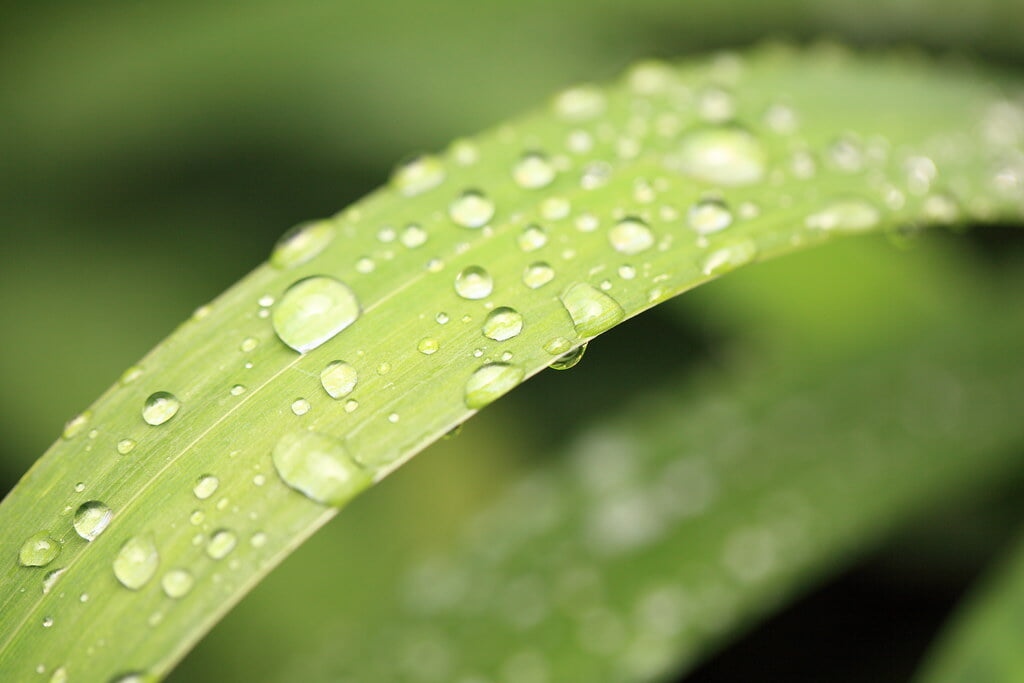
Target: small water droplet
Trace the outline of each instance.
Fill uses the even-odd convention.
[[[153,426],[158,426],[167,422],[177,414],[181,406],[180,402],[173,394],[163,391],[153,393],[146,401],[142,411],[142,415],[146,423]]]
[[[500,307],[491,311],[487,316],[482,327],[483,335],[495,341],[504,341],[519,335],[523,327],[523,318],[519,312],[509,307]]]
[[[632,255],[646,250],[653,246],[655,239],[653,233],[646,223],[637,217],[627,217],[617,222],[610,230],[608,234],[609,241],[615,250],[623,254]]]
[[[531,289],[537,289],[550,282],[555,276],[555,270],[546,262],[535,262],[526,267],[523,273],[523,283]]]
[[[112,683],[154,683],[158,679],[154,676],[143,672],[129,672],[117,676],[109,681]]]
[[[730,186],[748,185],[758,182],[764,177],[767,160],[765,151],[758,139],[745,129],[732,125],[703,127],[692,130],[683,136],[675,153],[666,157],[666,164],[669,168],[712,184]]]
[[[625,313],[619,304],[608,295],[586,283],[577,282],[569,286],[559,298],[569,314],[577,333],[582,337],[592,337],[609,329],[624,319]]]
[[[53,617],[47,616],[42,621],[42,626],[45,628],[49,628],[53,626],[54,622]]]
[[[389,373],[391,369],[391,364],[386,361],[382,361],[377,365],[376,369],[376,373],[381,376],[383,376]]]
[[[589,344],[585,343],[569,351],[562,355],[548,366],[556,370],[566,370],[571,368],[578,364],[582,359],[588,345]]]
[[[424,355],[431,355],[439,349],[439,343],[436,338],[428,337],[424,337],[419,342],[417,346],[417,350]]]
[[[597,87],[584,85],[566,90],[556,96],[553,104],[555,113],[563,119],[573,122],[584,121],[598,116],[605,110],[606,102],[604,94]]]
[[[708,276],[718,276],[733,270],[754,260],[757,254],[757,248],[754,242],[750,240],[745,240],[724,246],[709,254],[703,261],[701,265],[702,272]]]
[[[308,413],[312,407],[309,401],[303,398],[298,398],[291,403],[291,411],[297,416],[302,416]]]
[[[202,511],[197,509],[198,510],[193,510],[189,517],[189,521],[192,525],[197,526],[201,524],[205,521],[205,515]]]
[[[343,361],[337,360],[328,364],[321,372],[320,378],[323,388],[332,398],[337,399],[343,398],[353,391],[358,381],[358,374],[354,367]]]
[[[112,518],[113,513],[109,507],[100,501],[88,501],[79,506],[74,516],[73,526],[77,534],[82,538],[90,542],[100,535],[108,526]]]
[[[859,171],[864,167],[864,153],[859,142],[851,137],[842,137],[832,143],[828,150],[828,160],[839,170],[851,173]]]
[[[806,220],[807,227],[815,229],[840,233],[858,233],[872,230],[878,225],[881,218],[879,210],[864,200],[858,199],[843,199],[831,203],[822,211],[808,216]]]
[[[543,347],[546,352],[552,355],[561,355],[567,353],[572,347],[571,341],[563,337],[554,337],[546,342]]]
[[[525,189],[536,189],[545,187],[551,183],[555,177],[557,171],[544,154],[537,152],[528,152],[515,165],[512,172],[513,178],[517,185]]]
[[[44,577],[42,587],[42,592],[44,595],[49,593],[58,580],[65,572],[67,568],[61,568],[48,572]]]
[[[406,226],[403,230],[401,236],[401,243],[408,248],[416,248],[422,245],[428,240],[428,232],[418,224],[413,223]]]
[[[194,579],[191,573],[185,569],[180,568],[177,568],[169,570],[162,578],[161,585],[165,594],[172,599],[178,599],[188,594],[194,585]]]
[[[130,453],[137,445],[135,441],[131,439],[122,439],[117,442],[116,448],[117,452],[122,455],[126,455]]]
[[[247,353],[252,351],[256,349],[259,343],[259,340],[253,337],[249,337],[244,339],[240,345],[240,351]]]
[[[211,497],[216,491],[219,486],[219,479],[215,476],[211,474],[204,474],[197,479],[192,491],[196,497],[201,500],[205,500]]]
[[[309,261],[321,253],[333,240],[335,232],[334,226],[330,222],[321,220],[302,224],[296,226],[283,235],[274,246],[270,259],[271,265],[279,269],[293,268]]]
[[[360,314],[360,305],[353,291],[342,282],[327,276],[315,276],[297,281],[288,288],[273,310],[272,321],[275,332],[284,343],[300,353],[305,353],[318,347],[335,336],[356,321]]]
[[[53,671],[49,680],[49,683],[67,683],[68,679],[67,669],[62,666],[58,668]]]
[[[356,271],[362,274],[367,274],[373,272],[375,265],[374,261],[368,257],[361,257],[356,261],[355,266]]]
[[[484,407],[517,386],[524,378],[523,368],[505,363],[489,363],[478,368],[470,377],[465,386],[465,406],[471,410],[476,410]]]
[[[450,318],[447,313],[442,312],[438,312],[435,316],[435,320],[438,324],[443,325],[448,323]]]
[[[493,202],[478,190],[466,190],[449,205],[449,215],[454,222],[463,227],[475,229],[482,227],[488,223],[495,214],[495,206]]]
[[[65,440],[69,440],[73,438],[84,430],[92,416],[91,410],[87,410],[65,423],[62,436]]]
[[[537,225],[530,225],[519,235],[518,242],[520,249],[525,252],[530,252],[541,248],[547,244],[547,235],[544,229]]]
[[[435,155],[422,155],[400,165],[395,170],[392,176],[392,183],[399,192],[406,196],[414,196],[433,188],[442,183],[445,178],[445,171],[442,161]]]
[[[571,210],[571,204],[569,200],[563,197],[547,197],[540,205],[541,216],[545,219],[551,221],[559,220],[568,216]]]
[[[390,413],[387,418],[390,423],[395,424],[399,422],[400,420],[400,415],[397,413]]]
[[[621,278],[625,280],[631,280],[635,278],[636,274],[636,269],[632,266],[627,264],[623,264],[618,269],[618,273]]]
[[[266,477],[262,474],[258,474],[253,476],[253,484],[256,486],[263,486],[266,482]]]
[[[280,439],[273,450],[272,457],[275,468],[284,483],[315,501],[332,505],[341,505],[371,483],[371,476],[350,455],[341,440],[308,430],[286,434]]]
[[[350,399],[345,403],[344,408],[347,413],[351,413],[358,409],[359,405],[358,401],[354,399]]]
[[[124,371],[119,380],[121,385],[124,386],[128,385],[136,381],[144,374],[144,370],[139,366],[132,366]]]
[[[231,396],[239,396],[245,393],[246,389],[245,385],[236,384],[231,387],[230,392]]]
[[[61,543],[47,531],[40,531],[28,538],[21,547],[19,553],[19,562],[22,566],[31,567],[45,566],[54,560],[61,553]]]
[[[627,78],[630,88],[639,94],[646,95],[651,95],[663,92],[668,89],[674,79],[674,71],[669,65],[658,61],[643,61],[630,68]]]
[[[709,235],[723,230],[731,225],[733,217],[728,207],[722,200],[714,198],[707,198],[699,201],[690,207],[687,216],[688,225],[699,235]]]
[[[460,435],[463,429],[463,423],[460,423],[452,428],[441,437],[444,440],[448,440],[453,439]]]
[[[470,266],[461,271],[455,278],[454,287],[457,294],[466,300],[477,300],[485,298],[493,292],[493,279],[486,270],[478,266]]]
[[[261,532],[256,532],[251,536],[250,541],[251,545],[257,548],[261,547],[265,545],[268,537],[265,532],[259,531]]]
[[[124,586],[132,590],[137,590],[143,587],[156,573],[159,563],[159,555],[152,537],[146,535],[132,537],[123,544],[113,562],[113,572],[118,581]]]
[[[225,529],[220,529],[213,533],[206,547],[206,552],[209,557],[217,560],[222,559],[228,555],[235,547],[237,543],[237,537],[232,531]]]

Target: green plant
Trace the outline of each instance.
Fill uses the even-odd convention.
[[[1020,219],[1024,203],[1020,182],[1024,123],[1019,86],[1012,78],[948,62],[938,66],[901,55],[854,56],[832,45],[800,50],[776,46],[674,65],[642,62],[615,86],[567,89],[548,109],[399,166],[389,186],[333,218],[306,224],[282,238],[266,264],[195,315],[78,419],[2,503],[3,552],[11,561],[0,603],[0,673],[17,681],[35,670],[89,680],[123,675],[162,676],[252,585],[343,505],[477,411],[547,366],[572,367],[591,339],[635,314],[729,271],[838,237],[884,231],[901,243],[920,227]],[[663,676],[684,656],[689,659],[934,500],[990,482],[1012,469],[1021,378],[1014,364],[1022,323],[1012,302],[1021,285],[986,288],[963,276],[942,293],[941,311],[963,325],[952,332],[933,323],[902,331],[867,372],[814,356],[811,346],[763,351],[759,362],[777,373],[744,367],[652,396],[551,464],[509,498],[448,563],[416,574],[429,585],[406,602],[378,596],[363,611],[370,636],[345,635],[342,659],[321,655],[310,672],[323,677],[452,677],[441,631],[458,635],[465,675],[503,665],[528,678],[541,667],[558,680]],[[525,607],[485,633],[455,606],[473,590],[490,591],[487,576],[521,579],[503,599],[521,608],[568,570],[581,584],[568,592],[568,617],[532,617]],[[654,624],[632,650],[612,653],[622,610],[647,604]],[[576,620],[585,623],[583,646],[517,655],[508,643],[557,642]],[[683,586],[698,586],[691,631],[665,622],[664,610],[684,610]],[[946,431],[905,430],[925,412],[944,416]],[[653,587],[651,577],[691,548],[701,549]],[[858,319],[881,339],[893,329],[885,315]],[[594,580],[591,562],[601,567],[607,602],[586,595]],[[408,643],[409,657],[372,656],[396,643]],[[676,528],[714,499],[723,509]],[[504,604],[484,602],[484,619],[497,618]],[[677,458],[695,447],[708,458]],[[900,452],[898,477],[888,454]]]

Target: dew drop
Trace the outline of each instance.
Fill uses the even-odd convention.
[[[334,227],[330,222],[321,220],[298,225],[283,235],[274,246],[270,259],[271,265],[279,269],[286,269],[295,267],[309,261],[321,253],[333,240],[335,231]]]
[[[692,130],[683,136],[675,153],[666,158],[666,165],[671,169],[713,184],[731,186],[748,185],[758,182],[764,177],[767,160],[765,151],[758,139],[745,129],[732,125],[703,127]]]
[[[124,372],[121,376],[119,381],[122,386],[126,386],[136,381],[144,374],[144,370],[139,366],[132,366],[127,369]]]
[[[45,628],[49,628],[53,626],[54,622],[53,618],[49,616],[43,618],[42,625]]]
[[[326,276],[315,276],[297,281],[288,288],[273,310],[272,321],[275,332],[283,342],[300,353],[311,351],[329,340],[356,321],[360,314],[359,302],[350,288],[339,280]]]
[[[566,121],[577,122],[587,120],[598,116],[604,111],[606,104],[605,96],[599,89],[593,86],[578,86],[564,91],[555,97],[554,104],[554,110],[557,115]]]
[[[473,411],[484,407],[517,386],[523,380],[524,374],[523,368],[505,363],[490,363],[482,366],[473,373],[467,382],[465,388],[465,405]]]
[[[49,571],[44,577],[42,585],[42,592],[44,595],[49,593],[58,580],[66,572],[66,568],[67,567]]]
[[[371,483],[371,476],[350,456],[342,441],[329,436],[309,431],[288,433],[280,439],[273,450],[272,457],[276,471],[284,483],[315,501],[332,505],[341,505]]]
[[[108,526],[112,518],[113,514],[110,508],[100,501],[88,501],[79,506],[75,513],[73,521],[73,526],[77,534],[82,538],[90,542],[100,535]]]
[[[541,248],[546,245],[548,240],[546,232],[542,227],[535,225],[530,225],[524,229],[518,238],[518,244],[521,250],[525,252],[530,252]]]
[[[153,393],[146,401],[142,411],[142,415],[146,423],[153,426],[158,426],[167,422],[177,414],[181,406],[180,402],[173,394],[163,391]]]
[[[135,441],[131,439],[123,439],[118,441],[116,448],[117,452],[122,455],[126,455],[130,453],[137,445]]]
[[[265,532],[260,531],[255,533],[250,537],[250,542],[252,546],[258,548],[263,547],[266,543],[268,537]]]
[[[117,676],[110,680],[110,683],[154,683],[157,679],[156,677],[146,673],[140,672],[129,672]]]
[[[237,537],[232,531],[225,529],[221,529],[213,533],[206,547],[206,552],[209,557],[217,560],[222,559],[228,555],[235,547],[237,543]]]
[[[619,304],[608,295],[586,283],[578,282],[569,286],[559,298],[569,314],[577,333],[583,337],[595,336],[611,328],[625,318],[625,313]]]
[[[211,497],[216,491],[219,486],[219,479],[215,476],[211,474],[204,474],[198,478],[193,488],[193,492],[197,499],[201,500],[205,500]]]
[[[512,176],[517,185],[524,189],[536,189],[545,187],[552,182],[556,174],[555,169],[546,156],[538,152],[528,152],[513,167]]]
[[[523,327],[523,319],[521,314],[513,308],[507,307],[500,307],[491,311],[487,316],[482,327],[482,332],[484,336],[496,341],[504,341],[519,335]]]
[[[358,409],[359,405],[358,401],[354,399],[350,399],[345,403],[344,408],[347,413],[351,413]]]
[[[392,176],[392,183],[399,192],[406,196],[414,196],[433,188],[442,183],[445,178],[445,171],[442,161],[435,155],[422,155],[398,166]]]
[[[754,260],[758,251],[755,244],[752,240],[745,240],[719,248],[708,255],[701,264],[701,271],[708,276],[718,276],[733,270]]]
[[[495,214],[495,204],[482,193],[476,190],[466,190],[449,205],[449,215],[454,222],[463,227],[476,229],[486,225]]]
[[[178,599],[183,597],[189,593],[194,584],[194,578],[190,572],[181,568],[176,568],[168,571],[162,578],[161,585],[165,594],[172,599]]]
[[[653,233],[646,223],[637,217],[627,217],[617,222],[610,230],[608,234],[609,241],[615,250],[622,254],[633,255],[644,251],[653,246],[655,240]]]
[[[568,216],[571,210],[571,204],[569,200],[563,197],[550,197],[542,201],[540,208],[541,216],[547,220],[553,221],[562,219]]]
[[[84,483],[85,482],[79,482],[74,485],[74,490],[79,493],[84,491],[86,487]]]
[[[424,244],[428,238],[428,232],[418,224],[408,224],[401,233],[401,243],[408,248],[415,248]]]
[[[822,211],[808,216],[806,220],[807,227],[815,229],[840,233],[858,233],[872,230],[878,225],[881,218],[879,210],[864,200],[858,199],[843,199],[831,203]]]
[[[19,552],[19,562],[22,566],[31,567],[45,566],[54,560],[61,552],[61,543],[47,531],[41,531],[29,537],[22,545]]]
[[[443,325],[448,323],[450,318],[447,313],[443,312],[438,312],[435,316],[435,320],[438,324]]]
[[[526,267],[523,273],[523,283],[531,289],[537,289],[550,282],[555,276],[555,271],[547,262],[535,262]]]
[[[302,416],[308,413],[312,407],[309,401],[303,398],[298,398],[291,403],[291,411],[297,416]]]
[[[550,368],[557,370],[567,370],[577,365],[582,360],[588,344],[584,343],[562,355],[549,365]]]
[[[126,541],[122,546],[113,562],[113,572],[118,581],[124,586],[132,590],[137,590],[146,585],[156,572],[159,562],[159,554],[151,536],[135,536]]]
[[[430,337],[424,337],[419,342],[417,346],[417,350],[424,355],[432,355],[440,348],[437,339]]]
[[[83,431],[88,424],[92,414],[91,410],[86,410],[66,423],[61,436],[66,440],[70,440]]]
[[[543,347],[546,352],[552,355],[561,355],[567,353],[572,347],[571,341],[563,337],[554,337],[546,342]]]
[[[723,230],[731,225],[733,217],[727,205],[721,200],[713,198],[707,198],[699,201],[688,210],[687,217],[687,223],[698,235],[709,235]]]
[[[231,396],[239,396],[245,393],[246,389],[245,385],[236,384],[231,387],[230,392]]]
[[[354,367],[343,361],[337,360],[328,364],[321,372],[320,377],[323,388],[332,398],[338,399],[345,397],[353,391],[358,381],[358,374]]]
[[[454,286],[456,293],[461,297],[468,300],[477,300],[485,298],[493,292],[493,279],[486,270],[478,266],[471,266],[466,268],[456,276]]]
[[[49,683],[67,683],[68,677],[67,670],[63,666],[58,668],[53,671],[49,680]]]

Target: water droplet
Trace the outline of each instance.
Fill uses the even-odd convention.
[[[722,123],[731,119],[735,114],[735,100],[731,93],[718,87],[712,86],[701,91],[697,98],[697,108],[701,118],[712,123]]]
[[[520,249],[525,252],[530,252],[541,248],[547,244],[547,235],[544,229],[537,225],[530,225],[519,235],[518,242]]]
[[[351,413],[358,409],[359,405],[358,401],[354,399],[350,399],[345,403],[344,408],[347,413]]]
[[[409,248],[415,248],[424,244],[428,238],[428,232],[418,224],[409,224],[403,230],[400,238],[403,245]]]
[[[177,414],[181,406],[180,402],[172,393],[161,391],[156,392],[149,396],[145,403],[142,411],[142,415],[146,423],[153,426],[158,426],[167,422]]]
[[[750,240],[744,240],[733,244],[721,247],[708,255],[701,264],[701,271],[708,276],[718,276],[733,270],[754,260],[757,253],[757,248],[754,242]]]
[[[375,265],[374,261],[368,257],[361,257],[356,262],[355,267],[356,271],[362,274],[367,274],[373,272]]]
[[[571,210],[571,204],[569,200],[563,197],[548,197],[542,201],[540,207],[541,216],[545,219],[552,221],[563,219],[568,216]]]
[[[80,492],[84,491],[86,487],[84,483],[85,482],[79,482],[75,484],[74,489],[76,492]]]
[[[53,671],[49,680],[49,683],[67,683],[68,677],[67,670],[63,666],[58,668]]]
[[[859,142],[855,139],[850,137],[843,137],[832,143],[828,150],[828,160],[837,168],[842,171],[853,173],[862,169],[864,164],[864,153]]]
[[[140,672],[130,672],[114,677],[109,683],[154,683],[157,679],[156,677],[146,673]]]
[[[636,269],[632,266],[627,264],[623,264],[618,269],[618,273],[621,278],[625,280],[631,280],[635,278],[636,274]]]
[[[231,387],[230,392],[231,396],[239,396],[245,393],[246,389],[245,385],[236,384]]]
[[[131,439],[123,439],[118,441],[116,448],[117,452],[122,455],[126,455],[130,453],[137,445],[135,441]]]
[[[244,339],[240,345],[240,351],[247,353],[252,351],[256,349],[259,343],[259,340],[253,337],[249,337]]]
[[[137,380],[144,374],[144,370],[138,366],[132,366],[125,370],[120,379],[120,384],[123,386],[129,385]]]
[[[213,533],[206,547],[206,552],[209,557],[217,560],[222,559],[228,555],[235,547],[237,543],[237,537],[232,531],[225,529],[221,529]]]
[[[203,523],[205,519],[205,515],[202,511],[197,509],[198,510],[193,510],[189,517],[189,520],[192,525],[197,526]]]
[[[569,351],[561,356],[549,365],[550,368],[557,370],[566,370],[571,368],[578,364],[582,359],[588,345],[589,344],[585,343]]]
[[[387,418],[390,423],[395,424],[399,422],[400,420],[400,415],[397,413],[390,413]]]
[[[727,205],[721,200],[714,198],[709,198],[698,201],[690,208],[687,215],[687,223],[697,234],[706,235],[715,233],[725,229],[731,225],[733,217]]]
[[[44,577],[42,587],[42,592],[44,595],[49,593],[58,580],[65,572],[67,568],[61,568],[48,572]]]
[[[468,228],[480,228],[489,222],[495,213],[495,206],[493,202],[478,190],[466,190],[449,205],[449,215],[456,224]]]
[[[522,368],[505,363],[490,363],[482,366],[473,373],[467,382],[465,388],[465,406],[473,411],[482,408],[514,388],[523,380],[524,372]]]
[[[810,228],[841,233],[856,233],[870,231],[878,225],[881,218],[879,210],[864,200],[856,199],[845,199],[832,202],[822,211],[806,217],[806,225]]]
[[[482,328],[483,335],[495,341],[505,341],[518,335],[523,327],[523,319],[521,314],[509,307],[500,307],[491,311],[487,316]]]
[[[448,323],[450,318],[446,313],[442,312],[438,312],[435,316],[435,320],[438,324],[443,325]]]
[[[471,266],[466,268],[456,276],[454,286],[456,293],[464,299],[477,300],[485,298],[493,292],[493,279],[486,270],[478,266]]]
[[[560,300],[569,314],[577,333],[582,337],[591,337],[607,330],[624,319],[625,313],[619,304],[608,295],[588,284],[579,282],[571,285],[560,295]]]
[[[219,486],[219,479],[215,476],[211,474],[204,474],[197,479],[192,491],[196,497],[201,500],[205,500],[211,497],[216,491]]]
[[[392,182],[395,188],[402,194],[406,196],[414,196],[438,186],[445,178],[445,170],[443,164],[439,158],[433,155],[422,155],[398,166],[392,176]]]
[[[791,108],[782,104],[774,104],[765,111],[764,118],[765,124],[774,132],[781,135],[788,135],[794,133],[798,127],[799,121],[795,111]]]
[[[321,220],[298,225],[283,235],[274,246],[270,259],[271,265],[279,269],[293,268],[309,261],[322,252],[333,240],[335,231],[333,226],[330,222]]]
[[[313,350],[332,338],[356,321],[360,314],[359,302],[350,288],[339,280],[325,276],[315,276],[300,280],[289,287],[274,308],[272,318],[273,327],[281,341],[302,354]]]
[[[53,626],[54,622],[53,617],[48,616],[43,618],[42,625],[45,628],[49,628]]]
[[[667,90],[674,78],[674,71],[669,65],[658,61],[643,61],[630,68],[627,78],[630,88],[639,94],[646,95],[656,94]]]
[[[318,502],[333,505],[341,505],[371,483],[371,475],[353,460],[341,440],[308,430],[286,434],[280,439],[273,450],[272,457],[276,471],[285,484]]]
[[[538,152],[528,152],[515,165],[512,172],[513,178],[517,185],[525,189],[536,189],[545,187],[552,182],[556,174],[555,169],[546,156]]]
[[[572,347],[571,341],[563,337],[554,337],[546,342],[543,347],[546,352],[552,355],[561,355],[567,353]]]
[[[431,355],[439,349],[439,343],[435,338],[429,337],[424,337],[418,342],[417,348],[419,352],[425,355]]]
[[[441,437],[442,440],[450,440],[455,438],[460,435],[463,429],[463,423],[454,426]]]
[[[297,416],[301,416],[307,414],[311,408],[311,404],[305,398],[298,398],[291,403],[291,411]]]
[[[251,545],[257,548],[261,547],[265,545],[268,538],[267,534],[261,531],[260,532],[256,532],[251,536],[250,541]]]
[[[609,241],[615,250],[623,254],[632,255],[646,250],[653,246],[655,240],[653,233],[646,223],[637,217],[627,217],[617,222],[615,226],[611,228],[608,234]]]
[[[90,542],[100,535],[108,526],[112,518],[113,513],[109,507],[100,501],[88,501],[79,506],[74,516],[73,526],[77,534],[82,538]]]
[[[550,282],[555,276],[555,271],[547,262],[535,262],[526,267],[523,273],[523,283],[531,289],[537,289]]]
[[[71,439],[84,430],[92,416],[91,410],[87,410],[66,423],[61,436],[66,440]]]
[[[41,531],[29,537],[22,545],[19,552],[19,563],[23,566],[30,567],[45,566],[54,560],[61,552],[61,543],[46,531]]]
[[[156,573],[159,563],[159,554],[151,536],[134,536],[124,543],[113,562],[113,572],[118,581],[124,586],[132,590],[137,590],[143,587]]]
[[[320,377],[323,388],[332,398],[337,399],[343,398],[353,391],[358,381],[358,374],[354,367],[343,361],[337,360],[328,364],[322,371]]]
[[[166,595],[171,598],[176,599],[183,597],[190,592],[194,584],[194,578],[190,572],[181,568],[176,568],[168,571],[162,578],[161,585]]]
[[[389,373],[391,369],[391,364],[386,361],[382,361],[377,365],[376,370],[377,374],[381,376],[385,375]]]
[[[558,116],[568,121],[577,122],[591,119],[603,113],[606,103],[604,94],[597,88],[593,86],[578,86],[564,91],[555,97],[554,104],[554,110]]]
[[[666,158],[666,165],[671,169],[713,184],[731,186],[748,185],[759,181],[764,177],[767,160],[765,151],[760,142],[753,134],[738,126],[726,125],[721,126],[697,128],[685,134],[680,141],[676,153]]]

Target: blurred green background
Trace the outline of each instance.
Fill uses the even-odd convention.
[[[1024,4],[1007,0],[776,0],[667,1],[557,0],[393,2],[135,2],[51,0],[0,9],[0,219],[4,235],[0,284],[0,489],[8,491],[72,417],[191,312],[263,260],[276,237],[294,222],[331,213],[383,183],[395,161],[523,112],[570,82],[607,79],[637,58],[679,56],[773,39],[838,38],[856,45],[914,45],[928,52],[953,48],[1008,68],[1021,68]],[[179,669],[177,680],[287,680],[290,666],[321,644],[314,635],[338,609],[368,609],[373,590],[387,590],[398,566],[449,543],[462,518],[563,441],[573,427],[615,410],[618,404],[698,365],[726,364],[784,343],[792,356],[822,362],[887,344],[915,326],[940,322],[945,298],[970,296],[979,279],[996,283],[1013,268],[1022,243],[1012,230],[993,229],[966,237],[933,236],[900,253],[881,239],[863,240],[752,269],[655,311],[599,340],[576,371],[541,375],[362,499],[293,557],[233,613]],[[762,627],[695,674],[695,680],[854,680],[903,680],[960,592],[1021,518],[1010,502],[1019,489],[1012,481],[993,501],[955,511],[883,550],[841,579]],[[353,579],[366,589],[355,595],[338,590],[338,548],[365,548],[372,535],[376,564]],[[807,638],[851,631],[860,635],[841,652],[806,653]],[[833,276],[829,299],[809,296],[806,283]],[[598,390],[612,375],[622,382],[615,397]],[[493,459],[474,458],[483,442]],[[949,553],[951,533],[960,543],[957,553]],[[785,663],[764,671],[765,660]]]

